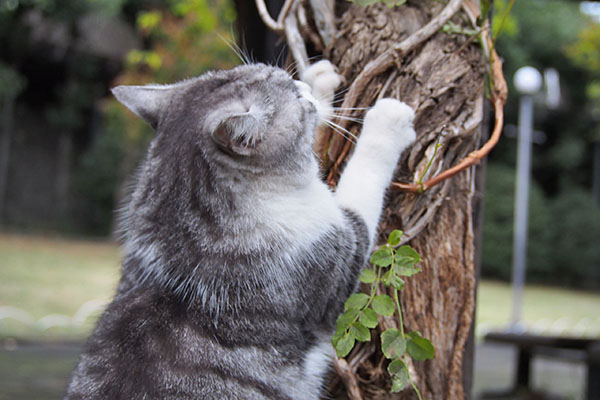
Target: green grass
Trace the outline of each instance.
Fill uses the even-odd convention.
[[[0,234],[0,307],[10,306],[25,311],[35,320],[36,324],[27,324],[11,319],[0,319],[0,336],[14,336],[32,338],[82,337],[88,334],[98,312],[94,313],[82,326],[72,325],[41,330],[39,320],[47,315],[56,314],[73,317],[84,303],[94,300],[102,302],[108,301],[114,292],[119,275],[120,256],[117,246],[112,243]]]
[[[11,319],[0,319],[0,337],[13,337],[37,339],[81,339],[89,334],[99,312],[98,307],[82,325],[70,325],[42,330],[38,321],[47,315],[56,314],[73,317],[84,303],[95,300],[106,303],[112,297],[119,277],[120,252],[116,244],[106,242],[0,234],[0,308],[8,306],[15,307],[31,315],[35,323],[27,324]],[[600,335],[600,294],[556,288],[529,286],[525,292],[523,316],[526,325],[550,330],[554,333]],[[487,329],[497,329],[506,326],[510,322],[511,293],[509,284],[484,281],[479,284],[477,318],[477,333],[481,334]]]
[[[542,332],[557,334],[583,335],[600,337],[600,294],[589,292],[542,286],[527,286],[524,294],[522,316],[523,322],[529,329],[536,329]],[[490,328],[501,328],[507,326],[511,320],[512,294],[510,286],[505,283],[483,281],[479,284],[477,307],[477,324],[480,331]]]

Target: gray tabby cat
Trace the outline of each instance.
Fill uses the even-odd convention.
[[[319,179],[319,166],[312,150],[315,129],[321,118],[331,110],[330,100],[340,80],[330,63],[323,61],[311,66],[303,76],[305,82],[295,81],[283,70],[261,64],[243,65],[228,71],[213,72],[172,85],[122,86],[113,89],[114,96],[157,130],[126,213],[125,253],[121,278],[115,298],[101,317],[73,375],[66,399],[319,399],[324,377],[334,352],[329,340],[346,298],[357,289],[357,277],[370,250],[382,208],[383,198],[401,151],[414,140],[411,108],[393,99],[382,99],[366,115],[363,130],[335,194]]]

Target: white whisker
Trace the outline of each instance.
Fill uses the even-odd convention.
[[[323,121],[335,131],[347,140],[354,144],[355,144],[358,139],[356,136],[346,129],[335,123],[331,121],[327,120]]]
[[[327,117],[332,117],[341,120],[345,120],[358,123],[361,124],[365,121],[364,120],[363,118],[349,116],[338,114],[332,113],[326,114]]]
[[[373,107],[334,107],[334,110],[366,110],[371,108]]]
[[[219,33],[216,33],[219,37],[233,52],[240,60],[244,65],[246,65],[250,64],[250,61],[248,55],[239,46],[235,41],[231,41],[226,38]]]

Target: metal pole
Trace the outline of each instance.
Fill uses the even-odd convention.
[[[528,219],[528,204],[530,180],[531,151],[532,145],[531,139],[533,124],[533,100],[531,96],[527,95],[523,95],[520,100],[518,143],[517,168],[514,223],[513,262],[513,293],[512,324],[513,328],[517,327],[521,319],[524,286],[525,282]]]

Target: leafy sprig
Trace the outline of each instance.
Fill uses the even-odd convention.
[[[356,293],[350,296],[345,304],[345,311],[336,320],[336,330],[332,342],[338,357],[343,358],[349,354],[357,342],[371,341],[371,330],[379,326],[379,317],[392,317],[396,312],[399,322],[399,329],[389,328],[383,331],[380,336],[381,350],[383,354],[390,362],[387,368],[392,380],[392,392],[400,392],[411,385],[420,399],[421,394],[411,378],[407,363],[409,357],[416,361],[431,359],[435,356],[434,345],[417,331],[404,332],[403,316],[398,294],[405,285],[404,278],[417,274],[421,270],[417,265],[421,259],[420,255],[408,245],[399,246],[403,232],[395,229],[390,233],[387,243],[372,254],[370,260],[372,267],[364,269],[359,276],[359,281],[370,285],[369,293]],[[380,284],[390,289],[393,295],[376,294]]]

